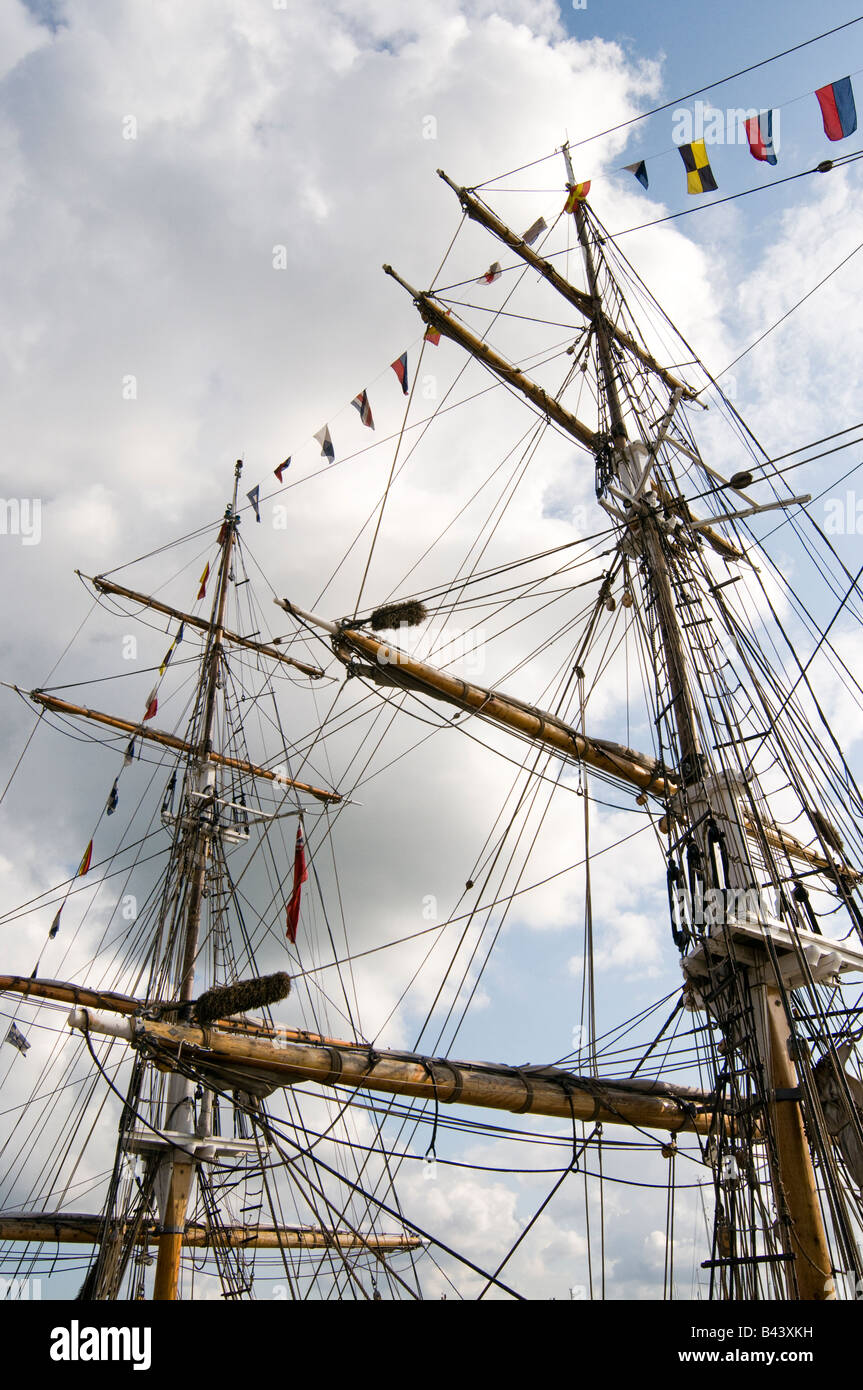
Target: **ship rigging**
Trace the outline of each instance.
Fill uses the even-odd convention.
[[[564,146],[565,209],[537,246],[520,236],[474,192],[443,175],[465,217],[516,258],[515,283],[528,275],[571,319],[566,346],[534,362],[490,341],[512,294],[479,331],[463,320],[450,287],[419,291],[388,265],[431,333],[451,342],[528,416],[515,464],[489,514],[489,533],[457,574],[362,607],[368,563],[354,610],[333,617],[309,596],[274,587],[264,608],[243,607],[250,566],[240,537],[239,478],[207,552],[212,607],[207,617],[101,574],[87,581],[98,605],[201,635],[183,714],[172,727],[110,712],[54,688],[25,692],[46,724],[98,730],[114,753],[147,750],[163,783],[153,835],[169,843],[143,911],[124,934],[114,918],[73,977],[7,972],[0,984],[17,1020],[68,1013],[33,1094],[6,1138],[0,1237],[24,1269],[47,1250],[88,1249],[79,1297],[177,1299],[212,1278],[226,1297],[246,1298],[275,1270],[292,1296],[423,1297],[428,1279],[465,1297],[522,1297],[510,1262],[560,1190],[584,1182],[586,1221],[604,1232],[599,1254],[587,1245],[588,1284],[599,1297],[605,1288],[604,1194],[615,1155],[647,1153],[667,1166],[665,1293],[674,1292],[674,1187],[696,1187],[709,1208],[693,1262],[698,1288],[713,1298],[820,1301],[851,1296],[861,1281],[862,1084],[848,1067],[862,1031],[861,793],[819,700],[811,659],[823,651],[856,695],[857,681],[797,595],[785,596],[800,630],[816,629],[816,651],[804,659],[774,601],[781,579],[750,526],[768,512],[797,524],[810,500],[758,460],[731,469],[700,452],[694,433],[712,379],[685,342],[686,366],[664,365],[629,304],[650,296],[583,197]],[[397,946],[402,936],[355,949],[337,873],[326,896],[319,874],[360,809],[356,792],[389,766],[379,748],[397,720],[448,757],[460,737],[516,773],[448,920],[402,937],[432,940],[404,977],[426,1012],[413,1047],[389,1047],[363,1032],[354,969],[366,953]],[[549,808],[561,804],[583,833],[584,965],[580,1040],[571,1053],[549,1060],[466,1061],[452,1046],[526,875]],[[597,1014],[594,945],[616,922],[595,920],[591,901],[602,862],[591,851],[591,825],[605,796],[651,835],[667,897],[667,945],[681,972],[662,1021],[652,1010],[605,1031]],[[410,1157],[433,1168],[446,1127],[550,1148],[558,1162],[548,1192],[524,1230],[483,1261],[417,1215],[397,1180]],[[564,442],[595,480],[596,529],[566,549],[482,564],[494,528],[545,437]],[[547,660],[545,687],[519,688],[522,659],[480,682],[436,651],[447,617],[494,619],[502,636],[563,607],[567,614],[533,652]],[[643,677],[645,743],[596,729],[603,680],[625,651]],[[288,959],[279,922],[289,895],[302,893],[308,848],[317,943]],[[109,1115],[117,1132],[110,1168],[82,1186],[101,1200],[82,1212],[76,1191],[87,1145]],[[569,282],[543,250],[569,225],[582,260],[583,288]],[[24,1162],[48,1116],[44,1101],[67,1087],[72,1104],[49,1123],[50,1145],[32,1178]],[[829,582],[836,610],[859,619],[856,581],[832,555]],[[332,704],[302,735],[282,715],[321,688]],[[252,908],[248,864],[266,865],[269,901]],[[355,721],[363,731],[353,758],[333,774]],[[398,445],[373,534],[377,538],[398,461]],[[434,630],[427,653],[411,649],[412,637]],[[107,945],[117,959],[89,978]],[[73,876],[52,903],[79,891]],[[276,619],[290,630],[262,638]],[[321,1025],[335,1016],[349,1036]]]

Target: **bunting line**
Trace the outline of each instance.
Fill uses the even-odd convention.
[[[825,135],[831,142],[845,139],[857,130],[857,117],[851,76],[846,76],[815,90]],[[771,166],[777,165],[778,124],[774,119],[777,108],[769,108],[743,119],[742,128],[751,158]],[[676,144],[684,165],[689,195],[700,195],[720,190],[708,156],[706,139]],[[364,426],[374,430],[375,424],[368,389],[364,388],[348,403],[357,411]],[[408,396],[410,388],[409,354],[406,349],[390,365],[404,397]],[[564,211],[573,212],[578,203],[586,200],[593,180],[585,179],[568,185]],[[320,447],[321,457],[331,464],[336,461],[335,447],[328,422],[313,434]],[[632,176],[646,192],[650,186],[648,163],[658,155],[619,166]],[[529,247],[549,228],[544,216],[538,216],[523,234],[522,241]],[[503,274],[501,263],[494,260],[476,280],[478,284],[493,285]],[[260,501],[262,483],[258,483],[246,495],[257,522],[261,522]],[[286,473],[292,463],[292,455],[288,455],[272,470],[278,484],[284,486]],[[428,324],[422,342],[438,347],[442,334],[438,328]],[[201,577],[198,598],[205,598],[210,569],[208,563]],[[678,213],[657,221],[666,221],[684,214]],[[752,71],[764,64],[756,64],[742,71]]]

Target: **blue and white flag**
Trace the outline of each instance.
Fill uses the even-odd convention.
[[[526,245],[532,245],[542,233],[548,229],[544,217],[540,217],[523,233],[522,240]]]
[[[649,180],[644,160],[623,166],[625,170],[631,172],[644,189],[648,189],[649,185]]]
[[[31,1045],[24,1035],[13,1022],[10,1026],[4,1039],[24,1054],[28,1051]]]
[[[352,400],[352,404],[357,410],[360,416],[362,423],[369,428],[374,429],[374,422],[368,398],[367,391],[365,389]]]
[[[328,427],[326,425],[314,434],[314,438],[318,441],[321,446],[321,456],[327,458],[331,464],[334,460],[334,448]]]

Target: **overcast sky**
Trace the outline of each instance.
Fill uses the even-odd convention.
[[[167,642],[162,628],[142,632],[137,671],[123,666],[124,621],[96,610],[72,572],[103,573],[217,520],[229,498],[234,459],[244,458],[244,490],[261,483],[262,525],[245,510],[242,535],[275,590],[332,618],[354,611],[371,539],[368,520],[387,480],[405,403],[389,364],[405,349],[417,364],[422,328],[408,296],[380,272],[385,260],[420,289],[432,283],[461,215],[435,169],[474,186],[619,123],[853,17],[850,4],[726,6],[722,23],[691,6],[539,0],[365,0],[361,3],[225,0],[138,4],[123,0],[8,0],[0,12],[0,241],[3,498],[40,506],[38,535],[1,536],[4,679],[28,688],[124,673],[124,681],[87,687],[89,701],[136,720]],[[863,199],[856,165],[622,237],[620,246],[711,370],[717,373],[856,247]],[[416,931],[429,896],[445,917],[457,903],[516,770],[452,731],[437,733],[395,772],[381,773],[340,817],[336,846],[351,949]],[[364,589],[364,605],[448,579],[467,552],[498,491],[488,476],[531,420],[499,394],[453,412],[398,476]],[[569,1054],[579,1015],[583,879],[524,896],[506,925],[455,1054],[537,1063]],[[736,404],[773,454],[853,423],[860,410],[854,365],[863,350],[857,304],[863,269],[854,259],[724,380]],[[6,908],[63,881],[75,868],[118,769],[117,750],[92,749],[41,728],[7,797],[1,865]],[[643,835],[618,862],[630,871],[593,877],[603,1027],[677,988],[680,974],[665,917],[661,864]],[[812,89],[861,68],[861,25],[710,95],[719,108],[775,105],[783,119],[776,171],[723,144],[711,156],[722,194],[743,191],[855,147],[825,140]],[[669,110],[575,150],[576,177],[593,180],[591,204],[612,233],[689,208]],[[454,1169],[431,1183],[410,1172],[404,1188],[433,1230],[493,1264],[542,1198],[552,1178],[491,1179]],[[532,553],[602,526],[586,456],[551,438],[496,533],[483,565]],[[371,956],[355,967],[363,1033],[387,1045],[409,1046],[438,984],[433,967],[397,1008],[425,947]],[[535,1297],[561,1297],[585,1279],[583,1211],[564,1199],[511,1269],[513,1282]],[[612,1297],[654,1294],[662,1266],[654,1219],[623,1186],[609,1197]],[[560,211],[564,174],[560,158],[524,172],[486,197],[517,230]],[[210,532],[118,576],[187,608],[214,540]],[[580,857],[582,804],[570,790],[556,798],[529,868],[531,882]],[[117,898],[106,889],[68,959],[61,939],[44,953],[43,975],[81,972]],[[463,366],[456,347],[426,348],[412,417],[428,414]],[[1,970],[31,972],[52,914],[45,907],[5,934]],[[482,231],[466,229],[441,283],[479,275],[500,253]],[[8,777],[34,724],[32,714],[6,689],[3,732]],[[285,692],[285,720],[296,733],[314,728],[336,686],[313,698],[305,688]],[[601,733],[625,741],[626,693],[616,686],[594,700]],[[732,434],[714,419],[703,423],[716,467],[729,473],[746,463]],[[492,685],[518,660],[518,635],[486,653],[479,680]],[[596,849],[635,828],[627,809],[597,814]],[[309,901],[307,958],[326,956],[325,921]],[[161,726],[181,724],[186,692],[165,687]],[[313,771],[338,783],[349,745],[339,742]],[[262,585],[263,635],[289,632]],[[349,401],[367,387],[377,429],[367,433]],[[325,470],[313,434],[329,424],[337,465]],[[555,667],[538,664],[521,696],[538,700]],[[394,757],[429,731],[411,721],[393,736]],[[123,783],[129,812],[147,785],[138,766]],[[644,157],[652,184],[647,193],[621,166]],[[481,390],[488,379],[471,367],[453,399]],[[833,458],[807,487],[817,492],[844,470]],[[477,1143],[459,1152],[494,1164],[497,1146]],[[411,566],[446,526],[452,529],[408,582]],[[289,453],[293,461],[280,496],[272,469]],[[99,850],[130,827],[118,813]],[[346,1024],[337,1009],[323,1015],[338,1036]],[[459,506],[483,484],[480,498],[459,518]],[[850,562],[856,538],[837,540]],[[264,964],[283,968],[270,942]]]

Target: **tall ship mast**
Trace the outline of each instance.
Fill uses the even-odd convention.
[[[463,283],[421,292],[388,265],[383,268],[412,298],[431,343],[444,339],[525,418],[511,470],[459,573],[404,586],[364,608],[369,562],[353,609],[334,618],[315,596],[339,560],[297,594],[274,577],[264,605],[251,597],[259,571],[242,538],[239,462],[226,512],[209,534],[197,613],[109,575],[82,577],[100,607],[172,634],[142,718],[101,709],[89,692],[56,687],[24,691],[43,725],[88,733],[126,774],[147,757],[158,808],[146,829],[135,817],[104,863],[92,865],[92,850],[117,808],[119,774],[78,873],[4,919],[39,913],[51,922],[36,968],[0,975],[10,1026],[7,1063],[20,1081],[39,1020],[53,1036],[32,1091],[18,1100],[3,1148],[0,1229],[6,1274],[45,1273],[80,1301],[272,1296],[359,1298],[520,1298],[519,1265],[577,1184],[584,1198],[583,1296],[605,1298],[615,1182],[642,1184],[663,1214],[664,1273],[643,1297],[821,1301],[854,1298],[862,1280],[863,1091],[855,1048],[862,1033],[861,792],[820,696],[815,659],[825,660],[855,702],[861,689],[830,635],[837,618],[861,620],[856,580],[829,545],[822,572],[835,610],[820,622],[751,528],[765,517],[799,526],[811,497],[790,489],[593,213],[563,146],[563,210],[553,227],[518,235],[477,192],[439,174],[531,300],[531,312],[463,304]],[[457,765],[457,740],[467,738],[514,777],[446,920],[389,937],[382,905],[380,941],[358,942],[337,865],[368,774],[400,777],[405,728]],[[580,836],[583,925],[581,1018],[568,1055],[471,1062],[454,1048],[508,916],[544,869],[558,827],[565,827],[564,873]],[[634,890],[652,917],[663,900],[662,950],[679,971],[670,996],[627,1020],[597,1000],[597,952],[612,950],[626,912],[593,912],[607,853],[629,842],[591,844],[626,815],[652,838],[654,883]],[[444,1137],[463,1132],[480,1144],[526,1146],[546,1189],[517,1237],[502,1230],[485,1255],[442,1228],[433,1183],[405,1181],[405,1166],[437,1179]],[[548,443],[594,477],[595,512],[584,534],[531,555],[485,553],[537,451]],[[412,1048],[364,1032],[356,971],[408,940],[424,943],[399,976],[422,1022]],[[56,970],[58,933],[94,870],[147,884],[146,907],[123,923],[121,902]],[[534,648],[481,680],[445,654],[444,623],[481,614],[511,655],[514,631]],[[694,437],[711,390],[735,433],[735,449],[704,457]],[[601,702],[626,670],[626,726],[611,736]],[[200,643],[172,700],[172,727],[157,718],[187,642]],[[644,305],[677,351],[667,362],[639,324],[633,305]],[[363,851],[386,864],[385,799]],[[697,1220],[683,1276],[675,1205]],[[566,234],[582,269],[567,279],[556,244]],[[553,352],[540,350],[537,329],[551,324],[568,336]],[[419,567],[436,542],[418,520],[413,537]],[[370,563],[398,463],[401,431],[377,518]],[[642,711],[630,717],[630,676],[640,682]],[[512,352],[515,332],[529,332],[527,350]],[[157,839],[157,873],[141,852]]]

